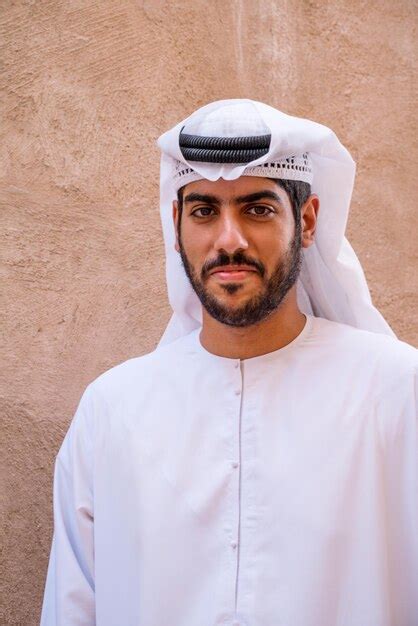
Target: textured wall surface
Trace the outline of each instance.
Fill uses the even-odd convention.
[[[0,624],[18,626],[37,625],[52,531],[51,496],[53,461],[83,389],[98,374],[118,362],[153,349],[169,317],[164,278],[164,257],[158,211],[158,154],[155,137],[207,101],[230,97],[250,97],[331,126],[356,159],[359,168],[347,234],[362,261],[374,300],[401,339],[418,344],[414,323],[416,282],[417,217],[414,205],[417,192],[413,70],[416,59],[416,1],[338,0],[327,2],[312,0],[123,0],[19,1],[3,0],[0,7],[2,120],[0,150],[3,303],[1,310],[4,345],[1,427],[2,446],[1,559],[3,565]]]

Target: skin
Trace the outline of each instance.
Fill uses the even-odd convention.
[[[263,290],[263,280],[259,271],[253,266],[229,265],[215,268],[202,278],[202,266],[224,254],[231,255],[240,252],[264,265],[266,278],[270,277],[279,262],[285,259],[295,232],[295,222],[291,204],[286,191],[278,186],[276,182],[267,178],[245,176],[232,181],[221,180],[215,181],[201,180],[186,185],[183,198],[183,208],[180,225],[177,201],[173,201],[173,217],[176,234],[176,251],[180,251],[178,234],[180,226],[183,250],[196,275],[203,280],[205,289],[224,306],[232,310],[243,305]],[[222,323],[215,319],[203,308],[203,322],[200,340],[203,347],[213,354],[234,359],[245,359],[269,353],[285,346],[296,338],[303,329],[306,319],[298,308],[296,296],[296,285],[293,285],[277,308],[264,319],[252,325],[237,327]],[[303,248],[308,248],[314,241],[320,199],[315,195],[311,195],[301,208],[301,243]],[[261,194],[256,201],[244,198],[254,193]],[[198,196],[212,196],[200,200]]]

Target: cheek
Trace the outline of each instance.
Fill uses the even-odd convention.
[[[286,227],[280,227],[261,233],[259,237],[253,242],[256,243],[257,251],[263,259],[270,263],[281,258],[287,251],[291,243],[293,235],[293,229]]]
[[[188,225],[184,227],[182,224],[181,235],[181,239],[184,250],[190,262],[194,265],[202,265],[210,253],[211,247],[211,240],[209,234],[202,229],[197,228],[193,228]]]

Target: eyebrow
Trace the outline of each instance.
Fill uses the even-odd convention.
[[[235,198],[235,202],[239,204],[245,203],[254,202],[267,198],[272,199],[282,205],[282,201],[279,195],[274,192],[270,190],[261,190],[261,191],[253,193],[246,195],[239,196]]]
[[[271,199],[282,205],[282,201],[279,195],[270,190],[260,190],[262,191],[236,197],[232,200],[236,203],[239,204],[254,202],[267,198]],[[196,192],[193,192],[184,197],[184,203],[199,202],[203,202],[209,204],[221,204],[222,200],[220,197],[208,194],[200,194]]]
[[[198,201],[199,202],[204,202],[210,204],[221,204],[221,199],[216,196],[208,194],[201,194],[194,192],[191,193],[184,197],[184,203],[194,202]]]

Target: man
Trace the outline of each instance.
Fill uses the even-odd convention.
[[[54,488],[54,534],[41,623],[46,626],[409,626],[418,624],[418,488],[415,390],[416,350],[398,340],[372,304],[362,269],[344,234],[354,175],[354,161],[329,129],[312,122],[291,117],[262,104],[246,100],[229,100],[208,104],[161,137],[161,207],[166,247],[168,291],[174,314],[159,346],[153,353],[123,363],[102,375],[87,388],[57,458]]]

